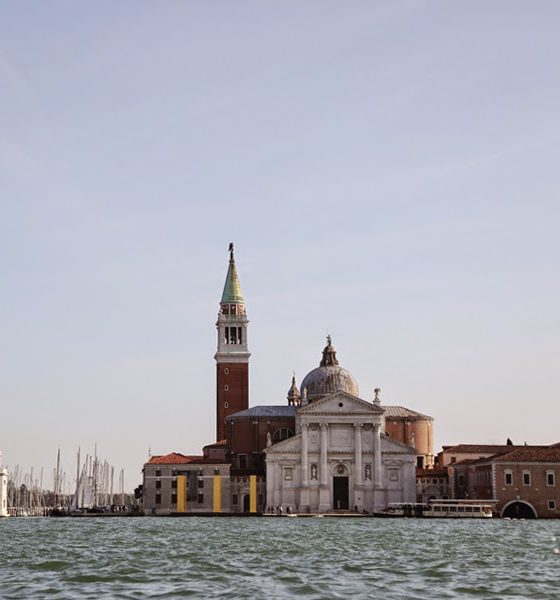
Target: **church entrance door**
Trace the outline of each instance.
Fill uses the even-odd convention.
[[[333,479],[333,508],[336,510],[349,510],[349,478],[346,476],[335,476]]]

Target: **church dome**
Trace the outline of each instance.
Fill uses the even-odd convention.
[[[302,392],[309,402],[316,400],[326,395],[339,391],[343,391],[351,394],[355,396],[359,396],[359,390],[357,382],[351,373],[340,366],[336,356],[336,351],[332,344],[331,336],[327,336],[327,345],[323,351],[323,356],[319,366],[308,373],[302,382],[301,387]]]

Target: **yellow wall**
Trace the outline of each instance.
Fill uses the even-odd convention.
[[[177,478],[177,512],[182,513],[187,512],[187,478],[183,475],[179,475]]]
[[[213,510],[215,513],[219,513],[222,511],[221,490],[221,475],[214,475],[213,480]]]

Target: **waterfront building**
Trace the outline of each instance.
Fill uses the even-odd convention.
[[[547,446],[523,446],[505,445],[492,455],[478,458],[468,458],[449,464],[449,482],[452,498],[465,499],[497,499],[497,510],[500,516],[516,518],[560,518],[560,449],[557,445]]]
[[[449,499],[449,479],[447,469],[432,468],[428,469],[417,468],[416,473],[416,486],[417,502],[422,503],[427,503],[432,500],[439,499]]]
[[[392,439],[384,431],[384,412],[377,393],[372,403],[360,398],[358,384],[350,372],[341,367],[329,335],[319,366],[308,374],[302,382],[302,396],[298,398],[293,387],[288,395],[288,402],[293,400],[295,412],[295,435],[275,444],[269,439],[266,455],[267,509],[272,510],[282,509],[303,512],[326,512],[334,510],[351,510],[371,512],[384,509],[390,502],[415,502],[416,496],[415,483],[416,449]]]
[[[230,465],[225,460],[211,456],[211,452],[206,452],[206,456],[189,456],[174,452],[163,456],[151,456],[143,469],[143,499],[144,513],[148,515],[168,515],[174,513],[199,513],[230,512]]]
[[[516,446],[510,443],[505,444],[468,444],[448,445],[442,446],[442,451],[438,453],[436,460],[438,467],[443,468],[455,463],[465,460],[470,461],[487,457],[510,450],[514,447],[522,447]]]

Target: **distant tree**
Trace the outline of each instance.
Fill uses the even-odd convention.
[[[513,444],[512,440],[508,437],[506,443],[506,445],[511,446],[513,446]]]
[[[134,498],[137,500],[139,500],[143,498],[143,485],[141,484],[135,488],[134,491]]]

